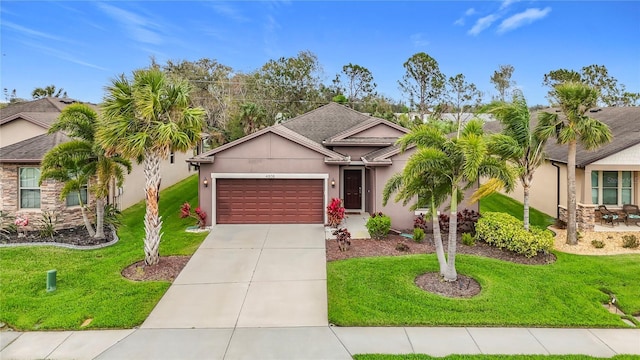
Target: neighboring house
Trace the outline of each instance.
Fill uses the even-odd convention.
[[[208,215],[207,224],[244,223],[326,223],[326,206],[332,198],[341,198],[347,213],[373,212],[383,212],[391,217],[393,227],[399,229],[409,229],[413,227],[414,213],[400,203],[390,200],[386,207],[382,205],[382,190],[388,179],[394,174],[402,171],[412,150],[402,153],[394,145],[397,139],[409,130],[386,120],[363,114],[336,103],[331,103],[284,122],[267,128],[187,160],[199,166],[199,205]]]
[[[39,167],[44,154],[56,145],[69,140],[63,133],[48,135],[47,131],[65,107],[78,101],[72,99],[51,97],[31,101],[11,104],[0,110],[0,210],[14,215],[24,215],[32,219],[39,219],[42,210],[58,210],[62,217],[60,227],[82,225],[82,220],[76,194],[60,201],[59,196],[61,185],[54,181],[44,181],[42,186],[38,186],[40,171]],[[125,181],[122,187],[113,189],[108,201],[122,209],[126,208],[144,199],[144,187],[145,179],[142,165],[134,164],[131,174],[125,175]],[[176,153],[161,164],[162,178],[162,188],[167,187],[183,179],[192,173],[185,162],[191,155],[184,153]],[[91,196],[83,194],[87,201],[92,202]],[[94,104],[86,104],[98,111],[98,106]]]
[[[578,144],[576,160],[576,193],[578,205],[578,224],[581,229],[590,230],[597,219],[596,209],[598,205],[605,205],[611,210],[621,209],[624,204],[640,204],[640,107],[612,107],[593,109],[587,113],[588,116],[600,120],[609,126],[613,135],[613,141],[593,151],[588,151]],[[555,139],[550,139],[545,149],[547,161],[536,170],[530,196],[530,206],[558,218],[564,219],[567,201],[567,145],[557,145]],[[518,186],[515,191],[508,195],[522,202],[522,187]],[[498,129],[497,123],[487,124],[488,131]],[[532,122],[538,118],[535,112],[532,116]],[[558,111],[553,108],[541,111]]]

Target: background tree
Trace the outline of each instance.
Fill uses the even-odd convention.
[[[536,136],[531,124],[530,112],[525,99],[521,91],[516,90],[510,103],[499,101],[494,101],[482,110],[491,114],[502,124],[502,132],[492,137],[489,143],[493,150],[516,166],[520,182],[523,187],[523,221],[525,230],[529,230],[529,207],[530,189],[532,185],[534,172],[544,161],[544,148],[547,138],[540,139]]]
[[[539,121],[535,131],[536,136],[541,139],[547,139],[553,136],[559,144],[567,145],[568,149],[567,162],[567,243],[573,245],[577,244],[576,204],[576,194],[575,173],[577,144],[580,143],[586,150],[593,150],[611,141],[612,135],[608,126],[599,120],[591,118],[586,115],[587,111],[597,105],[598,91],[594,88],[579,82],[567,82],[555,85],[553,95],[561,110],[561,114],[557,113],[541,112],[539,116]]]
[[[50,85],[43,88],[35,88],[32,92],[32,99],[38,99],[48,97],[62,97],[67,98],[67,92],[62,88],[56,89],[56,85]]]
[[[348,99],[350,107],[355,109],[354,104],[357,102],[361,102],[365,97],[375,95],[376,84],[373,80],[373,76],[369,69],[356,64],[349,63],[349,64],[343,66],[341,74],[337,74],[333,84],[339,89],[341,93],[345,93]]]
[[[198,143],[204,124],[205,111],[201,108],[195,108],[190,105],[190,84],[185,80],[169,78],[157,68],[135,70],[131,79],[121,75],[107,86],[102,109],[104,118],[98,131],[97,141],[111,154],[116,153],[126,158],[140,160],[144,163],[146,201],[144,250],[145,254],[145,264],[154,265],[158,263],[162,223],[158,207],[161,176],[160,171],[160,161],[167,158],[170,153],[176,151],[186,152]]]
[[[416,108],[422,119],[429,112],[431,107],[438,103],[445,87],[445,76],[441,73],[438,63],[435,59],[423,52],[413,54],[403,65],[405,72],[401,81],[399,81],[399,88],[409,99],[411,106]]]
[[[580,82],[597,90],[598,97],[595,105],[614,106],[628,106],[634,103],[634,93],[626,92],[626,88],[624,84],[620,84],[617,79],[609,74],[606,66],[593,64],[582,68],[580,72],[572,70],[562,69],[554,70],[544,75],[543,85],[550,87],[548,97],[551,101],[556,100],[555,95],[555,87],[561,83],[570,82]]]
[[[486,139],[482,129],[482,121],[474,119],[466,123],[459,135],[455,137],[449,137],[435,128],[427,125],[422,125],[414,127],[411,132],[405,135],[398,140],[401,150],[405,151],[410,145],[416,145],[417,149],[410,157],[405,168],[401,183],[398,187],[402,198],[402,194],[411,192],[426,195],[432,206],[438,204],[440,196],[440,186],[445,186],[449,189],[447,194],[450,200],[449,233],[446,262],[442,263],[440,271],[446,281],[454,281],[458,278],[455,264],[457,237],[457,208],[462,198],[462,191],[474,185],[475,181],[482,175],[492,180],[480,187],[477,192],[482,193],[489,186],[493,186],[496,181],[509,190],[513,188],[514,173],[507,165],[505,161],[489,152]],[[413,190],[406,188],[415,186],[421,182],[424,190]],[[438,256],[439,260],[444,260],[444,254]],[[390,188],[396,187],[391,183]]]
[[[500,101],[505,102],[510,94],[510,89],[515,85],[515,81],[512,81],[511,78],[515,69],[512,65],[500,65],[498,69],[493,74],[490,78],[490,82],[494,85],[498,93],[497,99],[493,99]]]
[[[445,85],[445,91],[443,94],[443,106],[439,106],[439,110],[434,113],[438,117],[442,111],[451,112],[454,116],[454,122],[457,126],[457,132],[459,133],[464,119],[461,118],[465,112],[469,112],[476,109],[482,101],[482,94],[477,88],[475,84],[467,82],[463,74],[457,74],[457,75],[449,78]]]
[[[124,169],[128,174],[131,170],[131,164],[129,160],[116,156],[106,156],[105,151],[96,143],[95,138],[98,122],[97,112],[85,104],[71,104],[63,109],[61,114],[47,132],[51,134],[61,131],[71,137],[72,141],[55,147],[46,154],[43,161],[43,174],[41,178],[50,177],[67,183],[61,194],[61,198],[66,198],[70,193],[78,197],[85,225],[90,235],[96,238],[105,238],[103,228],[104,220],[104,210],[109,193],[110,185],[122,186],[124,179]],[[96,202],[96,229],[94,234],[92,226],[86,214],[81,194],[88,181],[93,182],[88,188],[89,193],[95,197]]]

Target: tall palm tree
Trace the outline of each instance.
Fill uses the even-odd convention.
[[[38,99],[48,97],[62,97],[67,98],[67,92],[62,88],[57,89],[55,85],[50,85],[43,88],[37,87],[32,92],[32,99]]]
[[[523,187],[523,221],[525,230],[529,230],[529,207],[530,191],[535,171],[544,161],[544,149],[547,139],[536,136],[531,126],[530,113],[525,99],[521,91],[515,90],[512,102],[494,101],[482,110],[494,115],[503,126],[502,133],[492,137],[490,144],[493,150],[501,155],[515,165],[518,172],[519,179]]]
[[[45,155],[43,162],[43,173],[41,178],[51,177],[66,183],[60,197],[65,197],[72,192],[77,192],[85,225],[90,235],[99,238],[104,238],[103,224],[104,216],[104,209],[111,182],[121,187],[124,177],[124,170],[131,171],[131,161],[117,156],[106,156],[105,152],[95,141],[96,130],[98,126],[98,117],[96,112],[85,104],[73,104],[64,108],[49,130],[50,135],[61,130],[74,140],[58,145]],[[85,205],[82,201],[81,191],[90,179],[94,179],[93,184],[89,188],[89,192],[96,198],[96,227],[95,234],[85,211]]]
[[[504,160],[490,153],[480,120],[475,119],[468,122],[457,137],[449,137],[437,129],[426,125],[417,126],[409,133],[399,139],[398,143],[404,152],[410,145],[416,145],[417,151],[410,156],[399,184],[388,184],[390,189],[398,187],[400,199],[412,195],[424,196],[430,204],[434,228],[437,221],[436,207],[443,202],[444,194],[450,198],[449,232],[447,257],[444,261],[444,254],[438,256],[441,266],[440,271],[446,281],[457,281],[457,273],[455,265],[457,238],[457,207],[462,198],[462,191],[471,187],[481,175],[498,181],[509,190],[513,188],[514,173]],[[477,192],[483,192],[487,186],[483,185]],[[438,236],[433,240],[438,242]],[[444,188],[449,190],[444,193]]]
[[[561,110],[561,114],[545,112],[539,113],[539,121],[535,131],[536,135],[540,138],[547,138],[554,136],[558,143],[568,145],[567,166],[567,243],[573,245],[577,244],[576,201],[576,192],[575,175],[577,144],[580,143],[586,150],[594,150],[612,140],[612,135],[608,126],[599,120],[591,118],[586,115],[588,110],[596,106],[599,92],[594,88],[579,82],[567,82],[554,86],[553,95]]]
[[[131,79],[121,75],[108,86],[102,107],[103,111],[103,120],[97,134],[98,142],[110,153],[117,153],[128,159],[136,159],[144,163],[146,201],[144,250],[146,265],[154,265],[158,263],[162,223],[158,207],[161,176],[160,171],[160,161],[167,158],[172,151],[186,151],[194,147],[200,139],[200,134],[203,130],[205,111],[200,108],[191,108],[190,103],[190,85],[186,81],[178,79],[169,79],[163,72],[156,68],[135,70]]]

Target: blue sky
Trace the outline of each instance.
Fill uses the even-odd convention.
[[[524,93],[530,105],[547,103],[542,80],[545,73],[558,68],[578,69],[591,64],[604,65],[629,91],[640,92],[640,1],[371,1],[137,1],[4,1],[0,4],[1,88],[16,89],[18,97],[29,98],[33,88],[54,84],[65,89],[70,97],[96,103],[101,101],[104,87],[116,76],[149,65],[151,55],[158,61],[207,58],[215,59],[239,72],[249,72],[258,68],[270,59],[294,56],[300,51],[308,50],[316,54],[323,68],[324,80],[328,85],[345,64],[352,63],[367,67],[373,74],[379,92],[394,99],[403,100],[397,84],[404,73],[402,64],[416,52],[425,52],[437,60],[444,75],[451,76],[462,73],[490,98],[496,92],[488,79],[501,63],[515,66],[513,78]]]

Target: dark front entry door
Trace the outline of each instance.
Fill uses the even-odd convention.
[[[344,170],[344,207],[347,209],[361,209],[362,199],[362,170]]]

